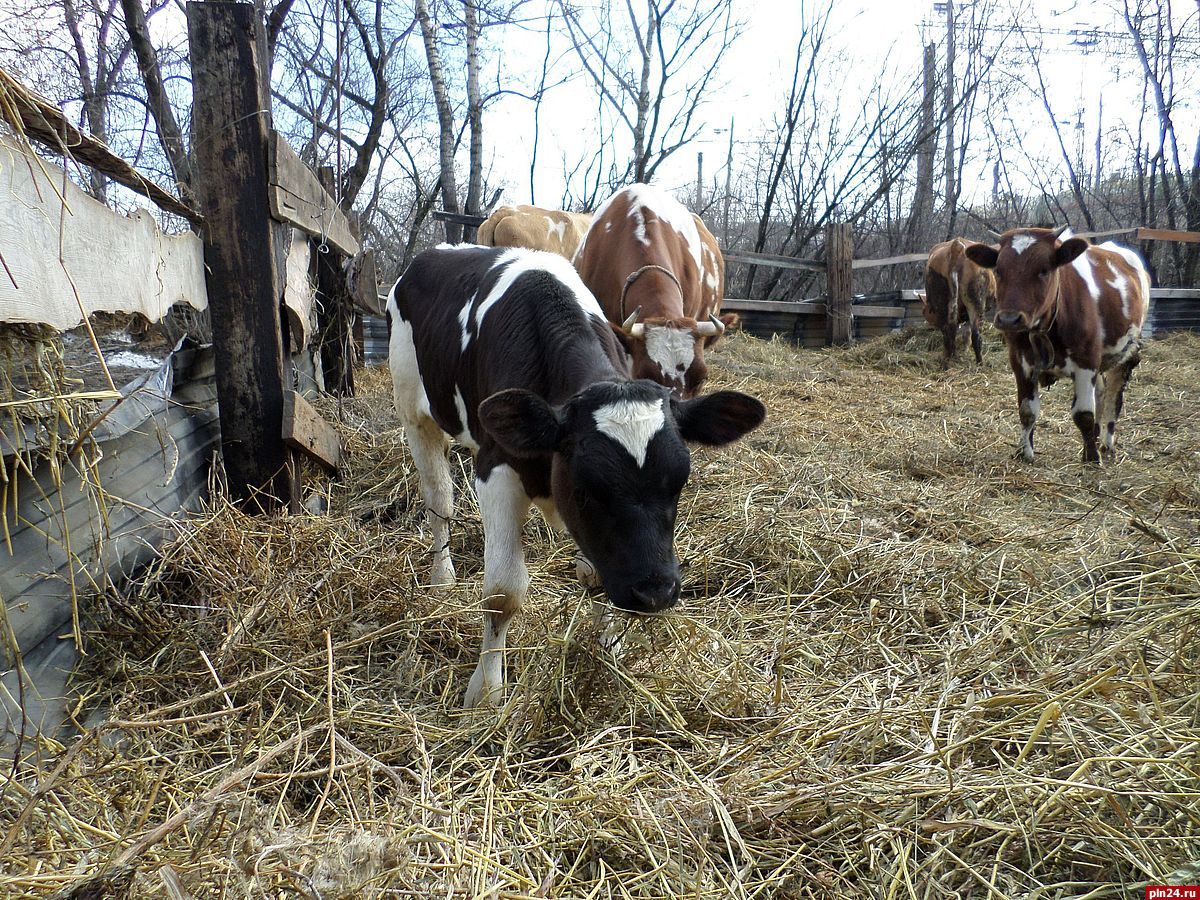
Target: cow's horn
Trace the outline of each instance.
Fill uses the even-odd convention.
[[[705,337],[721,335],[725,330],[725,326],[723,322],[714,315],[710,313],[708,322],[699,322],[694,330],[694,334],[698,337]]]
[[[1065,232],[1070,228],[1069,224],[1066,224],[1057,229],[1054,233],[1053,237],[1056,239],[1060,238],[1064,232]]]
[[[990,229],[986,229],[987,233],[995,240],[998,241],[1002,239],[1003,235],[989,228]]]
[[[630,328],[628,332],[631,337],[639,339],[643,338],[645,333],[645,327],[644,323],[636,323]]]
[[[638,306],[625,320],[621,326],[623,331],[632,334],[636,323],[642,312],[642,307]]]

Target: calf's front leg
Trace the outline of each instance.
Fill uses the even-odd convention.
[[[521,540],[522,529],[528,515],[531,502],[516,472],[506,464],[491,469],[485,480],[476,479],[476,489],[485,535],[483,593],[484,623],[480,659],[465,694],[464,705],[469,708],[485,703],[497,705],[503,701],[505,681],[504,658],[507,631],[512,618],[521,607],[527,593],[529,581]]]

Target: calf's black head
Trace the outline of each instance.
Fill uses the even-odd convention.
[[[766,410],[758,400],[737,392],[723,391],[687,400],[674,399],[669,390],[648,380],[594,383],[558,408],[526,390],[507,390],[491,395],[478,409],[482,424],[505,452],[521,458],[552,457],[552,493],[559,512],[576,542],[597,570],[609,601],[618,608],[633,613],[656,613],[671,608],[679,598],[679,567],[672,543],[679,496],[690,472],[690,456],[685,441],[720,446],[742,436],[763,422]]]

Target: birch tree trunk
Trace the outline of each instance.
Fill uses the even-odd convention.
[[[442,65],[436,39],[436,24],[432,22],[425,0],[415,0],[415,11],[421,30],[439,122],[439,149],[440,171],[439,182],[444,208],[447,212],[459,213],[460,209],[458,202],[454,163],[454,152],[455,148],[453,111],[447,94]],[[446,221],[445,226],[447,242],[460,243],[463,237],[463,226]]]

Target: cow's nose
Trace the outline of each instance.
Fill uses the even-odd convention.
[[[1005,330],[1015,330],[1022,327],[1023,319],[1023,314],[1019,312],[1005,311],[1001,311],[997,313],[995,321],[998,329]]]
[[[677,603],[680,595],[680,580],[672,575],[646,579],[633,588],[631,592],[641,612],[654,613],[661,612],[671,608]]]

